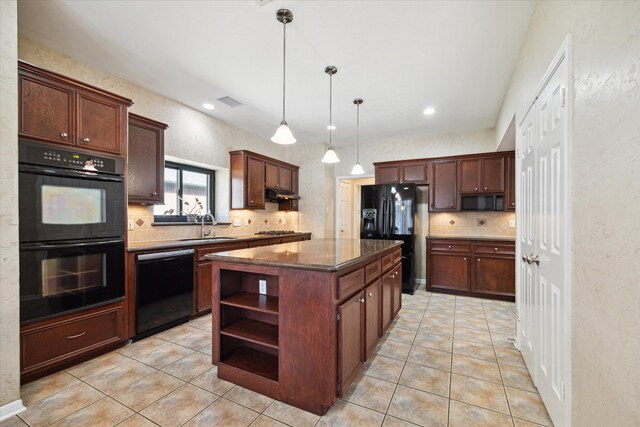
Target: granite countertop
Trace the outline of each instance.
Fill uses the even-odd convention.
[[[425,237],[428,239],[437,239],[460,240],[475,240],[498,241],[515,242],[515,237],[503,236],[476,236],[454,235],[429,235]]]
[[[208,260],[221,261],[280,267],[290,267],[310,270],[329,271],[336,271],[352,265],[392,248],[401,246],[402,242],[389,240],[331,239],[317,239],[271,246],[235,250],[204,255]]]
[[[228,236],[221,236],[213,239],[209,238],[201,239],[198,238],[182,240],[171,240],[151,242],[141,242],[128,244],[127,249],[128,252],[137,252],[153,250],[159,250],[207,245],[225,245],[240,242],[246,242],[259,240],[280,238],[294,236],[307,235],[311,235],[311,232],[295,232],[295,233],[279,235],[251,234]]]

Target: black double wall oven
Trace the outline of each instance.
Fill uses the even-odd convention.
[[[121,158],[102,156],[21,140],[19,148],[20,272],[20,315],[22,323],[40,320],[90,307],[118,301],[124,298],[125,281],[124,218],[125,213],[124,162]]]

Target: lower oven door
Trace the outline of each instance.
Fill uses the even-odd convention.
[[[124,212],[125,206],[124,185],[122,176],[86,172],[28,165],[20,165],[19,181],[20,241],[25,242],[121,237],[124,233]]]
[[[21,244],[20,249],[20,316],[22,322],[45,318],[104,303],[116,301],[124,297],[125,279],[124,271],[125,255],[123,239],[96,240],[92,240],[43,243]]]

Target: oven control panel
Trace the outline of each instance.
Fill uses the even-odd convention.
[[[54,147],[47,145],[21,140],[20,145],[19,161],[23,163],[52,166],[80,170],[99,172],[122,175],[124,174],[124,160],[120,158],[116,158],[99,155],[85,153],[63,148]]]

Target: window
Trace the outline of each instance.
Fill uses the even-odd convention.
[[[214,211],[214,171],[197,167],[169,162],[166,162],[164,180],[164,205],[154,205],[154,222],[187,222],[186,214],[192,213],[200,215]]]

